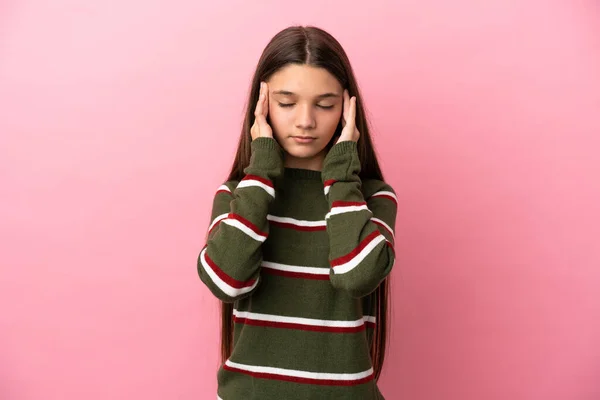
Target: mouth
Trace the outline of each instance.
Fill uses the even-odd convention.
[[[315,137],[307,136],[292,136],[293,139],[298,143],[310,143],[312,142],[317,139]]]

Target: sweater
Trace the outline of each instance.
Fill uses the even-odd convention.
[[[390,272],[394,263],[394,230],[397,208],[397,198],[391,186],[379,180],[359,178],[360,166],[356,142],[346,141],[334,144],[325,157],[322,171],[288,168],[283,166],[283,150],[273,138],[260,137],[251,142],[251,159],[242,180],[226,182],[216,190],[207,240],[198,257],[198,272],[202,281],[219,300],[233,303],[234,336],[232,355],[217,371],[218,399],[231,400],[384,399],[376,385],[369,350],[376,321],[374,291]]]

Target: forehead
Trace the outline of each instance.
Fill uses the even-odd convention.
[[[336,78],[324,68],[302,65],[292,64],[284,67],[271,76],[268,82],[270,90],[284,90],[292,92],[300,96],[316,96],[328,92],[341,93],[342,87]]]

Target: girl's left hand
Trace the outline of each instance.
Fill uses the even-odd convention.
[[[360,133],[356,127],[355,123],[356,109],[356,97],[350,98],[347,90],[344,90],[343,99],[344,100],[343,105],[342,124],[343,128],[341,132],[340,136],[336,143],[347,141],[359,141]]]

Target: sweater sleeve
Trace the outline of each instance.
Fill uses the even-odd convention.
[[[269,207],[275,197],[274,180],[283,173],[283,162],[281,149],[275,140],[271,138],[260,137],[251,142],[251,159],[248,167],[244,169],[244,178],[236,185],[232,182],[227,182],[218,189],[214,197],[212,213],[206,244],[199,255],[197,265],[199,275],[201,279],[216,297],[225,302],[232,302],[250,295],[259,284],[262,259],[262,245],[268,236],[269,228],[267,217]]]
[[[326,226],[330,243],[329,260],[331,266],[330,277],[331,284],[337,289],[344,290],[354,297],[362,297],[374,291],[390,272],[395,261],[394,242],[394,230],[397,211],[397,198],[391,186],[381,181],[369,181],[369,189],[363,188],[359,173],[361,168],[355,141],[346,141],[333,145],[325,159],[322,172],[323,183],[330,210],[326,216]]]

